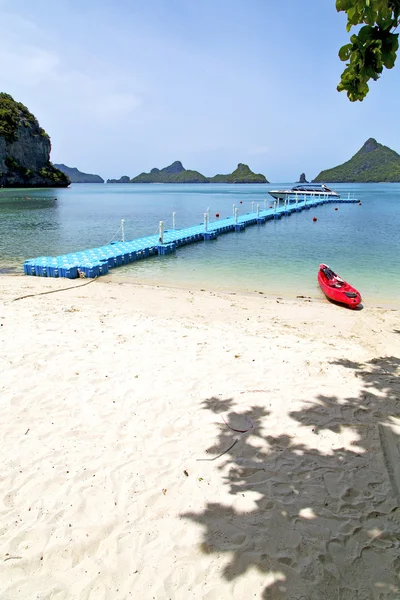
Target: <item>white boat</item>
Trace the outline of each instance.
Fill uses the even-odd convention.
[[[340,198],[340,194],[328,188],[325,184],[313,183],[304,183],[296,185],[290,189],[272,190],[268,192],[276,200],[295,199],[303,200],[305,196],[309,198],[320,197]]]

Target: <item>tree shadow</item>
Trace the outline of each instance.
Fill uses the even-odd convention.
[[[210,503],[202,513],[187,513],[183,516],[204,527],[203,553],[225,554],[223,577],[230,582],[254,569],[266,575],[262,598],[270,600],[398,600],[400,596],[398,574],[400,570],[400,480],[400,442],[395,430],[400,431],[400,359],[396,357],[375,358],[365,364],[344,360],[332,363],[352,370],[362,383],[359,396],[342,399],[320,395],[301,409],[288,414],[297,424],[295,436],[281,430],[268,434],[268,412],[256,405],[240,415],[233,411],[233,399],[219,400],[211,398],[203,403],[204,408],[219,414],[228,411],[215,444],[208,449],[208,453],[222,456],[215,464],[223,471],[223,481],[229,485],[232,504]],[[235,432],[241,419],[242,425],[251,422],[254,426],[243,434]],[[234,447],[228,448],[235,436],[239,438]]]

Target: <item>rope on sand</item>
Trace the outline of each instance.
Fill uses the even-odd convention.
[[[85,283],[78,286],[71,286],[64,288],[42,292],[34,294],[25,295],[20,297],[18,297],[12,300],[14,302],[23,299],[27,298],[32,297],[49,294],[67,290],[79,288],[90,284],[94,282],[97,278],[96,276],[95,278]]]

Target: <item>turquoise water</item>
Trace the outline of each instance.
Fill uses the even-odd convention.
[[[243,232],[221,236],[214,242],[193,244],[179,249],[174,256],[155,257],[116,269],[110,277],[134,281],[248,292],[261,291],[278,295],[320,295],[316,277],[319,262],[325,262],[361,291],[364,301],[380,305],[400,302],[400,184],[339,184],[332,187],[344,195],[355,193],[363,205],[349,204],[323,206],[261,225],[249,227]],[[172,212],[176,212],[176,228],[186,227],[203,221],[203,214],[209,206],[212,221],[219,212],[221,219],[232,214],[232,205],[236,204],[240,212],[251,212],[252,202],[263,204],[265,198],[272,200],[267,190],[293,185],[285,183],[269,185],[190,185],[76,184],[67,189],[55,190],[0,190],[0,271],[19,272],[25,259],[43,255],[55,255],[106,244],[113,239],[120,239],[118,232],[121,219],[125,219],[125,239],[156,233],[160,219],[165,221],[165,228],[172,227]]]

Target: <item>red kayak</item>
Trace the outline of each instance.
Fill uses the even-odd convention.
[[[359,292],[335,273],[325,264],[321,264],[319,268],[318,279],[319,284],[322,290],[329,299],[346,305],[352,309],[354,309],[361,303],[361,296]]]

